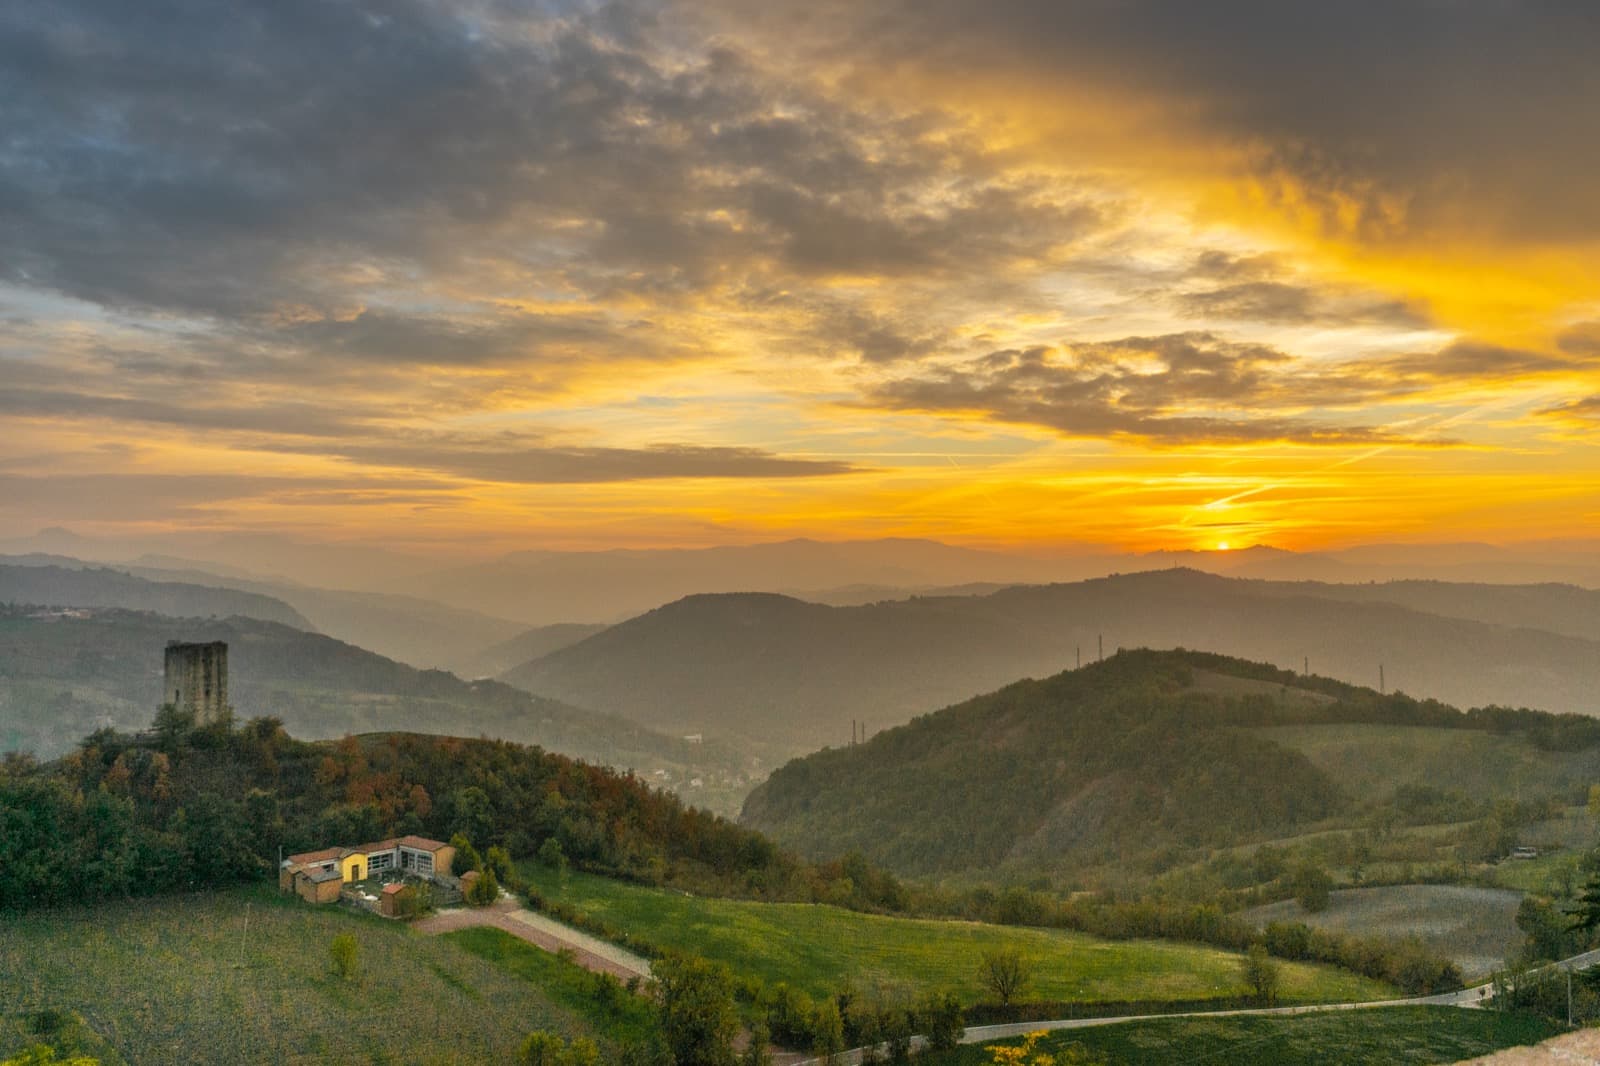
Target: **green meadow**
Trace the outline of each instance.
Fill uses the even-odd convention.
[[[542,894],[663,949],[693,952],[726,964],[736,973],[789,984],[816,996],[831,993],[849,982],[890,981],[917,990],[950,990],[970,1004],[986,998],[977,972],[983,953],[1004,947],[1019,949],[1034,971],[1029,998],[1067,1002],[1205,999],[1244,993],[1238,955],[1211,947],[1162,941],[1110,941],[1068,931],[1005,927],[969,922],[896,918],[863,914],[825,905],[764,903],[698,897],[677,891],[648,888],[578,873],[560,874],[531,864],[522,871]],[[1288,1002],[1379,999],[1397,994],[1391,987],[1332,967],[1282,963],[1281,997]]]

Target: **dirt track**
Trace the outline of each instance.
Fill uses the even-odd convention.
[[[564,936],[557,924],[525,910],[509,899],[489,907],[446,910],[414,923],[414,927],[425,934],[434,935],[477,926],[492,926],[550,952],[570,951],[577,964],[591,971],[611,974],[624,982],[633,977],[649,977],[648,965],[627,962],[621,952],[608,952],[605,956],[585,944],[586,937],[574,930]]]

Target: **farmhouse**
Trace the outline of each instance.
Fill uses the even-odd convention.
[[[427,879],[448,878],[455,851],[450,845],[418,836],[409,835],[352,847],[333,847],[289,856],[280,866],[279,890],[295,893],[313,903],[335,902],[343,885],[387,873],[407,874]]]

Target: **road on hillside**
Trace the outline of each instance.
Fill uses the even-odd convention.
[[[1486,1007],[1491,985],[1485,983],[1454,992],[1389,1000],[1318,1004],[1271,1008],[1257,1008],[1049,1020],[970,1027],[964,1030],[960,1043],[973,1044],[1022,1036],[1030,1032],[1085,1028],[1170,1018],[1243,1016],[1248,1015],[1289,1015],[1395,1007],[1437,1005],[1473,1009]],[[1530,976],[1556,971],[1581,970],[1600,963],[1600,950],[1594,950],[1530,971]],[[834,1057],[833,1066],[860,1066],[864,1048],[856,1048]],[[814,1058],[795,1063],[794,1066],[822,1066],[823,1060]],[[919,1049],[926,1041],[917,1036],[913,1042]]]
[[[590,971],[610,974],[624,982],[633,977],[648,979],[651,973],[649,962],[641,957],[520,906],[514,899],[503,898],[489,907],[448,909],[413,923],[414,928],[425,934],[433,935],[472,927],[487,926],[499,929],[549,952],[570,951],[577,964]]]

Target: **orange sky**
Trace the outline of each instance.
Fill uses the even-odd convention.
[[[1465,2],[1445,26],[1438,5],[1349,5],[1337,21],[1230,0],[1199,18],[1181,4],[908,3],[727,5],[706,0],[522,18],[488,6],[391,5],[381,21],[333,11],[266,14],[257,30],[79,6],[4,30],[55,61],[13,77],[13,147],[0,147],[0,213],[15,220],[0,287],[0,537],[58,524],[96,535],[243,529],[429,549],[715,544],[783,537],[915,536],[1028,550],[1273,545],[1305,549],[1380,540],[1519,540],[1592,535],[1600,520],[1600,207],[1592,193],[1595,121],[1593,16]]]

